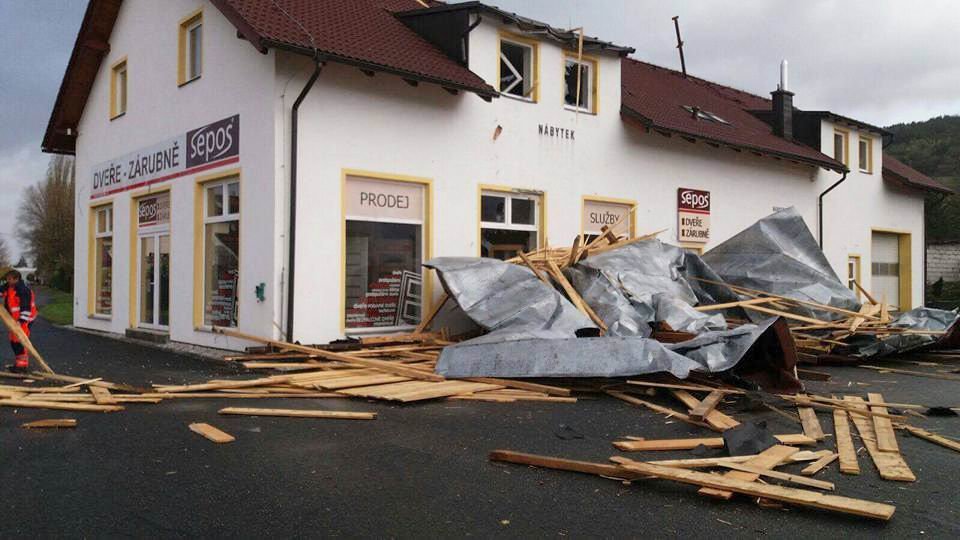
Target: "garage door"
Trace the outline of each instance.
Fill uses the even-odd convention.
[[[894,309],[899,309],[900,301],[900,247],[899,236],[895,234],[874,232],[872,237],[871,266],[872,279],[871,284],[872,292],[878,301],[884,301]]]

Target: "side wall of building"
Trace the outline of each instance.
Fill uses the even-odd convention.
[[[137,321],[137,244],[133,197],[169,188],[171,200],[170,239],[170,336],[172,340],[226,348],[239,346],[224,337],[195,329],[196,247],[202,236],[195,224],[197,179],[238,168],[241,182],[239,328],[262,335],[272,333],[281,292],[273,255],[282,226],[276,223],[274,151],[275,115],[271,102],[274,78],[274,57],[258,53],[248,42],[236,38],[236,30],[210,2],[193,0],[127,0],[122,7],[109,43],[111,47],[97,75],[78,130],[75,253],[76,267],[74,321],[78,327],[121,333]],[[239,162],[163,181],[144,188],[92,199],[93,173],[96,165],[151,146],[232,115],[240,115]],[[112,263],[113,304],[110,316],[89,314],[89,229],[91,205],[105,202],[113,205],[114,223]],[[182,86],[178,85],[178,30],[182,18],[203,9],[203,76]],[[128,78],[128,103],[125,115],[110,120],[110,66],[126,57]],[[258,283],[266,283],[266,302],[258,302],[253,291]]]

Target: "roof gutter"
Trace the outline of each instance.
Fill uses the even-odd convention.
[[[289,224],[287,306],[286,342],[294,343],[295,264],[296,254],[297,206],[297,168],[298,146],[298,115],[300,106],[314,85],[322,70],[322,63],[316,59],[313,72],[292,106],[291,113],[291,139],[289,205]]]
[[[821,193],[818,198],[818,241],[821,252],[823,249],[823,201],[825,196],[846,180],[849,171],[843,171],[841,178]]]

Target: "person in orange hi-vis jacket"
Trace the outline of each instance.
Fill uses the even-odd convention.
[[[8,269],[4,275],[5,284],[0,285],[0,294],[3,298],[5,308],[19,325],[25,336],[29,337],[31,327],[38,313],[33,292],[22,279],[20,272],[14,269]],[[25,372],[28,368],[28,355],[23,345],[14,333],[10,332],[9,337],[11,346],[15,356],[15,361],[10,370],[16,372]]]

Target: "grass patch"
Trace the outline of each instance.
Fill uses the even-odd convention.
[[[73,294],[49,288],[44,291],[49,300],[46,304],[40,307],[40,316],[54,324],[61,325],[72,325],[73,321]]]

